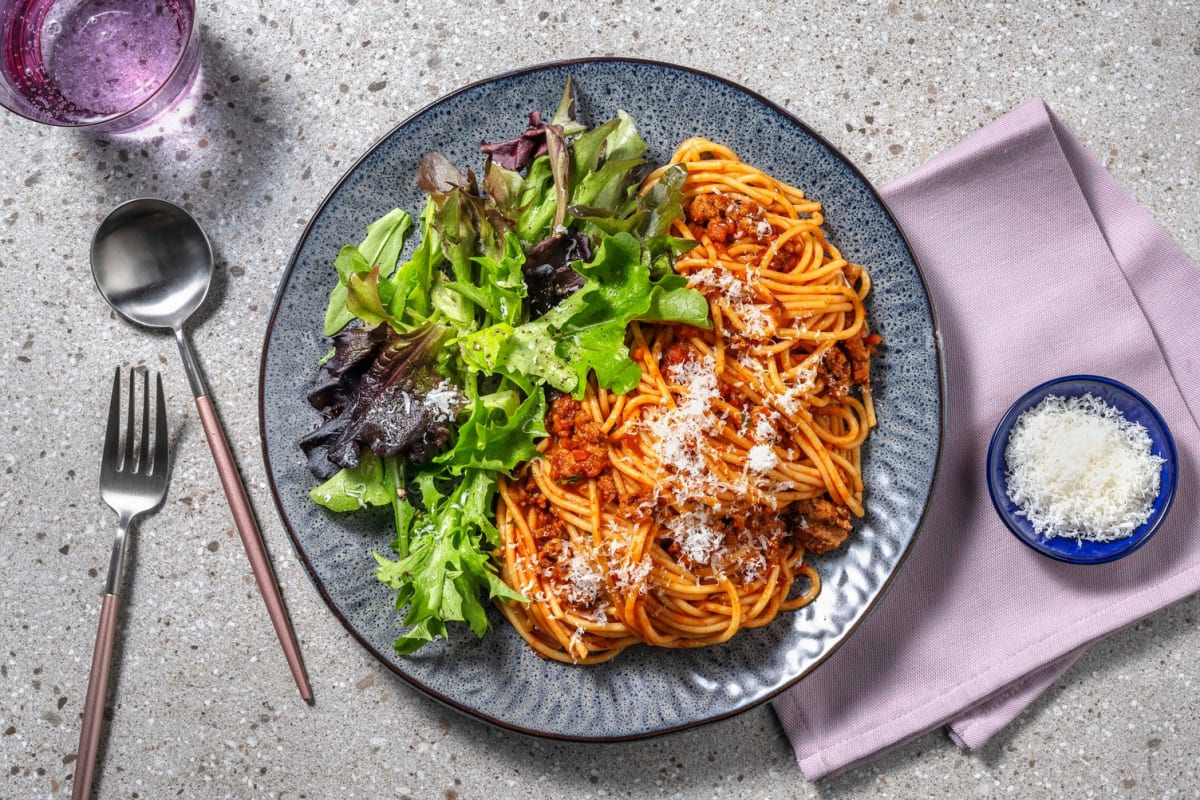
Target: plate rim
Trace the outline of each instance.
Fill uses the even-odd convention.
[[[644,740],[710,724],[740,715],[777,697],[827,661],[873,613],[904,566],[928,518],[941,473],[947,416],[945,364],[938,318],[928,282],[906,234],[879,191],[854,162],[811,126],[777,103],[735,81],[701,69],[660,60],[621,56],[589,56],[534,63],[474,80],[436,98],[410,113],[369,145],[325,194],[309,217],[292,250],[285,269],[277,283],[262,342],[258,374],[258,415],[260,448],[272,503],[305,572],[326,606],[354,639],[383,666],[425,695],[464,714],[509,731],[550,740],[587,743],[608,743]],[[912,535],[876,594],[836,643],[805,669],[769,691],[734,708],[662,728],[617,735],[594,736],[546,731],[507,721],[449,697],[402,670],[376,648],[355,628],[330,596],[311,563],[285,511],[272,466],[267,440],[265,397],[265,376],[270,343],[279,314],[284,287],[290,280],[315,223],[334,196],[367,159],[401,128],[454,97],[485,85],[546,70],[592,63],[630,64],[676,70],[721,83],[750,97],[798,128],[822,145],[863,184],[878,204],[897,233],[913,265],[931,318],[938,400],[937,441],[928,493]]]

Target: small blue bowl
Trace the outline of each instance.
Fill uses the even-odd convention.
[[[1102,564],[1124,557],[1144,545],[1162,524],[1173,501],[1176,488],[1177,455],[1173,438],[1166,424],[1155,408],[1141,395],[1129,387],[1108,378],[1085,375],[1074,375],[1054,379],[1033,388],[1014,403],[999,423],[991,440],[987,456],[987,477],[990,496],[999,516],[1019,540],[1037,552],[1063,562],[1077,564]],[[1008,496],[1005,455],[1011,429],[1021,414],[1035,406],[1048,396],[1075,397],[1089,393],[1121,412],[1125,418],[1143,426],[1149,434],[1153,454],[1163,459],[1160,490],[1153,504],[1149,518],[1128,537],[1108,542],[1098,542],[1062,537],[1042,537],[1035,532],[1032,525]]]

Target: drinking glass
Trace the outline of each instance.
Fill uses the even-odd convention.
[[[190,87],[198,72],[200,47],[193,0],[0,0],[0,105],[28,119],[47,124],[105,132],[129,130],[143,124],[173,104]]]

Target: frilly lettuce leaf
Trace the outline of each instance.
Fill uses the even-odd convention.
[[[410,518],[410,530],[403,532],[404,542],[397,542],[400,558],[392,560],[375,553],[378,579],[396,591],[396,610],[408,609],[403,622],[412,627],[394,643],[398,654],[410,654],[433,639],[447,637],[447,622],[465,622],[477,636],[482,636],[489,624],[480,598],[525,599],[501,581],[483,548],[479,531],[488,535],[496,530],[490,520],[496,490],[495,477],[486,470],[467,470],[447,498],[434,490],[424,491],[424,514]]]
[[[534,391],[522,400],[520,394],[513,390],[501,390],[488,395],[476,396],[467,410],[467,416],[459,426],[455,446],[434,460],[446,465],[450,474],[459,476],[469,469],[480,469],[509,474],[520,464],[537,457],[536,441],[546,436],[544,421],[547,408],[544,391]]]
[[[487,252],[472,259],[477,271],[472,281],[456,281],[445,284],[448,290],[456,292],[472,302],[485,318],[516,324],[522,315],[526,286],[523,278],[522,267],[525,257],[515,233],[507,230],[503,235],[503,250]]]
[[[620,206],[598,202],[601,198],[594,198],[586,202],[577,202],[569,211],[574,218],[585,224],[585,229],[611,235],[622,232],[631,233],[645,239],[648,246],[664,237],[673,221],[682,215],[682,187],[687,175],[686,167],[677,163],[664,171],[655,185],[642,197],[632,202],[632,211],[627,204]],[[696,245],[696,241],[689,239],[674,239],[682,253]]]

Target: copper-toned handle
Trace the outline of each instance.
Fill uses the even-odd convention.
[[[72,800],[87,800],[91,793],[105,706],[115,639],[118,604],[116,595],[104,593],[85,703],[83,720],[73,781]]]
[[[313,697],[301,657],[298,644],[284,605],[266,549],[243,484],[211,400],[206,394],[196,397],[197,408],[235,524],[250,562],[252,571],[302,698],[308,702]]]

